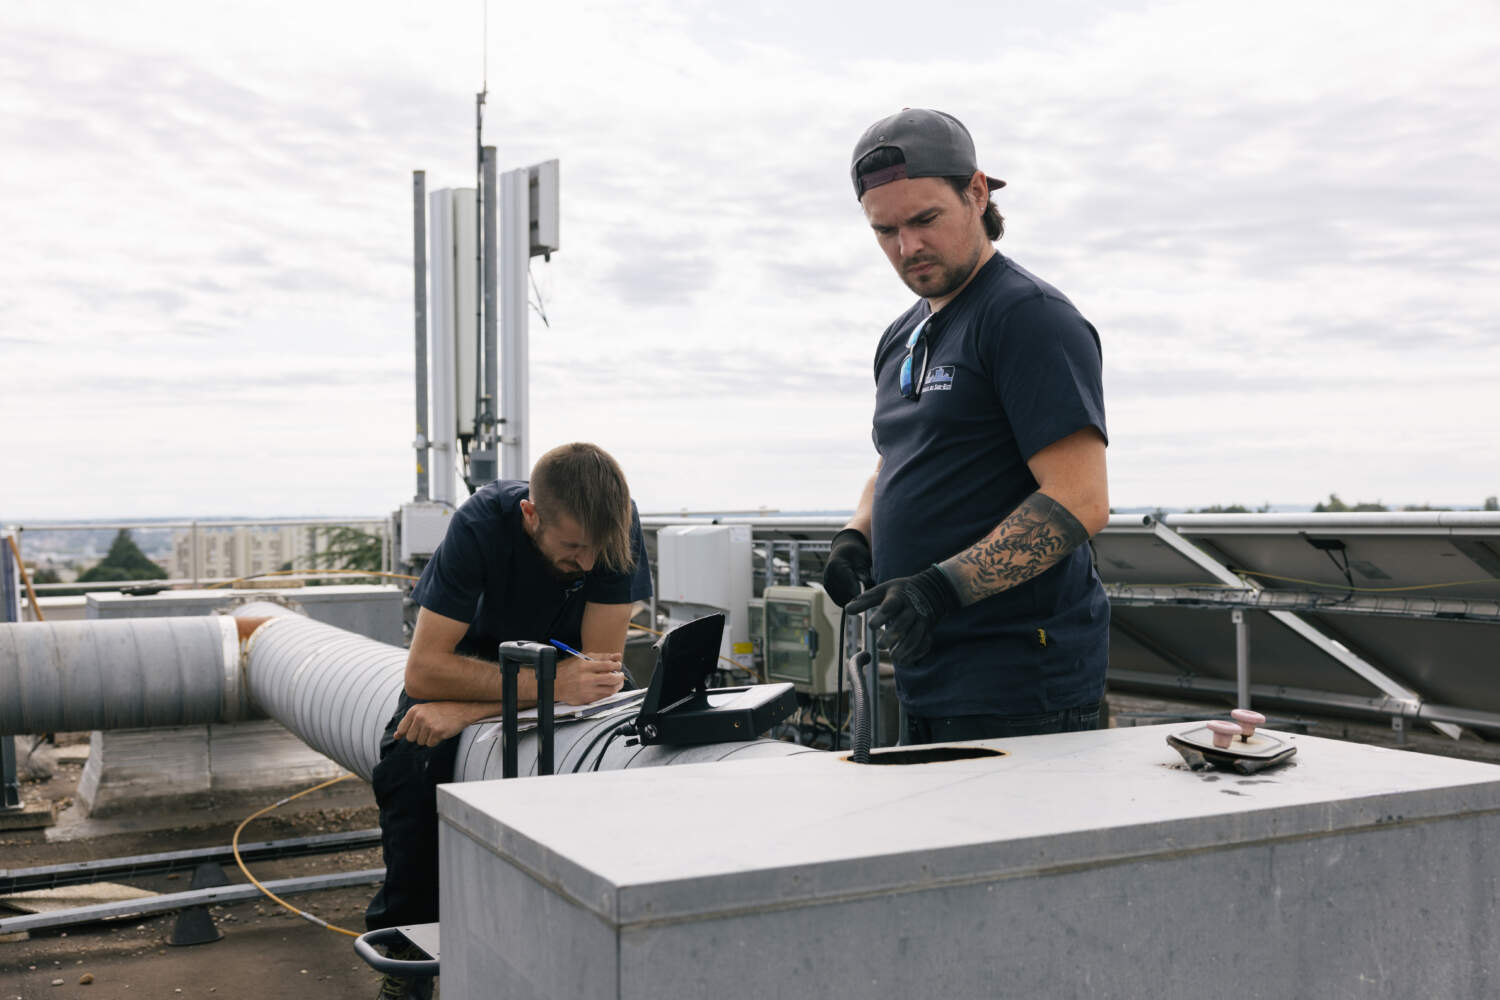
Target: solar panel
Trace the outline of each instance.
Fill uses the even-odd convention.
[[[1500,729],[1500,683],[1496,683],[1500,644],[1500,512],[1385,513],[1116,516],[1094,541],[1099,573],[1110,592],[1113,608],[1110,675],[1112,684],[1232,694],[1239,674],[1238,629],[1248,632],[1248,670],[1255,695],[1315,705]]]

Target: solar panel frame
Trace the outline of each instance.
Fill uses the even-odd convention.
[[[1329,708],[1347,707],[1353,698],[1378,703],[1404,688],[1421,702],[1460,708],[1500,728],[1500,618],[1484,622],[1455,619],[1453,602],[1467,602],[1489,615],[1500,601],[1500,512],[1337,513],[1214,515],[1169,514],[1158,518],[1116,517],[1094,540],[1098,573],[1115,594],[1110,654],[1112,679],[1156,677],[1161,685],[1203,683],[1219,689],[1236,678],[1236,634],[1230,607],[1184,605],[1185,594],[1219,592],[1218,600],[1235,600],[1225,570],[1238,574],[1247,602],[1256,589],[1337,600],[1339,595],[1382,595],[1379,603],[1407,617],[1354,609],[1297,611],[1295,617],[1322,637],[1316,644],[1287,627],[1288,613],[1243,612],[1250,639],[1249,670],[1255,686],[1296,688],[1305,697],[1324,696]],[[1390,680],[1384,687],[1356,674],[1345,662],[1351,655]],[[1159,588],[1168,584],[1184,588],[1182,595],[1131,593],[1126,585]],[[1408,711],[1398,697],[1390,703],[1392,711]]]

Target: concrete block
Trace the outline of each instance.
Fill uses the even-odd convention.
[[[1164,741],[1181,724],[984,742],[1007,756],[908,766],[859,767],[830,754],[443,786],[440,790],[444,993],[450,1000],[493,995],[604,997],[1199,997],[1233,979],[1236,997],[1491,996],[1500,991],[1500,855],[1485,848],[1500,836],[1500,767],[1289,734],[1300,750],[1293,766],[1251,777],[1190,772]]]
[[[89,756],[79,780],[77,798],[86,817],[105,818],[159,806],[190,809],[207,805],[216,793],[268,791],[315,783],[342,774],[343,769],[270,719],[233,724],[92,732]]]

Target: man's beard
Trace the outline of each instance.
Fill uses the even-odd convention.
[[[903,281],[911,291],[926,299],[945,298],[961,288],[978,265],[980,254],[976,251],[964,265],[946,266],[940,258],[920,256],[904,262],[900,274]],[[914,277],[909,274],[907,268],[914,264],[933,263],[937,267]]]
[[[587,574],[581,570],[566,570],[551,561],[544,558],[550,574],[559,582],[567,585],[571,585],[580,582]]]
[[[582,570],[567,570],[549,558],[529,532],[525,532],[526,537],[538,559],[544,566],[551,577],[557,582],[567,585],[575,584],[586,576],[586,572]]]

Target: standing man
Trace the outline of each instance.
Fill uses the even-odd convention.
[[[989,193],[1005,184],[978,170],[972,137],[960,121],[942,112],[911,108],[877,122],[858,140],[850,168],[855,192],[880,246],[905,284],[921,298],[884,332],[875,355],[876,402],[872,432],[880,459],[847,526],[833,540],[824,580],[828,593],[851,614],[873,609],[869,622],[895,663],[897,691],[909,719],[901,741],[913,744],[1098,728],[1107,657],[1109,607],[1086,541],[1107,523],[1106,437],[1098,334],[1062,293],[995,251],[1004,225]]]
[[[554,693],[560,702],[582,705],[618,691],[623,685],[622,656],[633,602],[651,596],[650,571],[639,521],[622,471],[612,457],[592,444],[565,444],[546,453],[536,462],[530,482],[498,481],[483,486],[460,507],[412,593],[419,610],[405,670],[403,692],[383,738],[372,784],[378,804],[386,871],[385,882],[366,911],[367,930],[439,920],[437,785],[452,780],[459,734],[470,724],[501,712],[498,644],[514,640],[561,640],[590,657],[559,660]],[[386,976],[380,997],[431,997],[432,980]],[[523,668],[517,680],[519,708],[536,704],[535,672]]]

